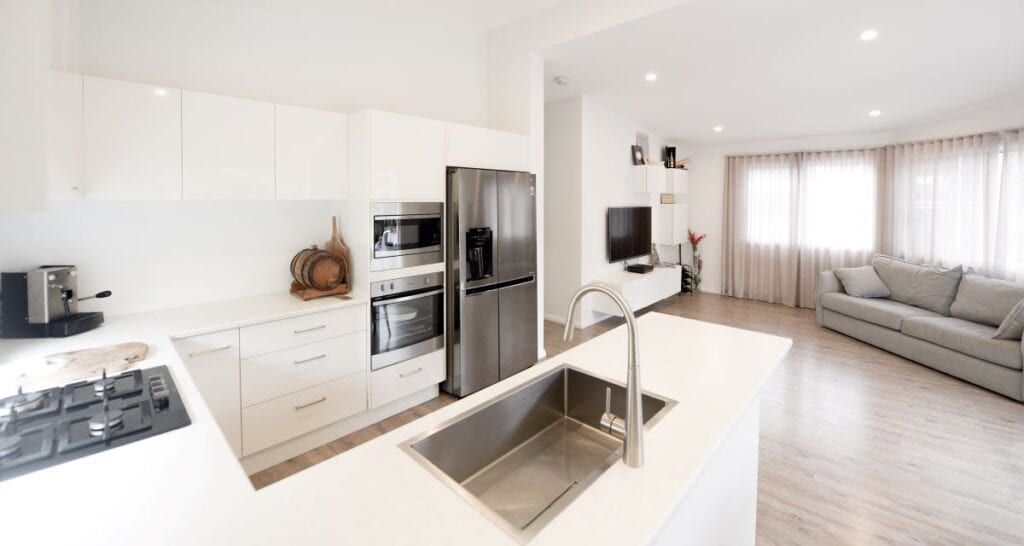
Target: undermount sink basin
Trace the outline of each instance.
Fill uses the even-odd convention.
[[[563,365],[510,392],[409,441],[403,447],[439,478],[492,520],[520,541],[528,540],[621,457],[622,440],[599,430],[607,389],[611,389],[611,411],[625,419],[626,388],[619,384],[600,379],[567,365]],[[676,402],[643,393],[642,400],[645,430]]]

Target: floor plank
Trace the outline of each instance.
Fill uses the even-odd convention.
[[[766,388],[762,404],[757,539],[759,544],[1024,544],[1024,405],[1015,402],[816,325],[812,311],[706,294],[665,299],[650,310],[789,337],[795,345]],[[442,396],[252,476],[253,485],[259,489],[453,402],[453,397]],[[545,347],[550,358],[623,322],[611,319],[579,332],[571,343],[562,342],[560,324],[545,323]]]

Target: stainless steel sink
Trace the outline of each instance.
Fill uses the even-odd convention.
[[[403,448],[469,502],[520,541],[528,540],[621,457],[622,440],[599,430],[607,389],[611,389],[611,409],[624,415],[627,393],[623,385],[597,378],[566,364],[471,411],[454,418],[404,444]],[[642,400],[645,428],[649,428],[676,402],[644,393]]]

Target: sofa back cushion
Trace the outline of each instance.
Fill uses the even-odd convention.
[[[951,305],[955,298],[962,275],[962,267],[947,269],[919,264],[881,255],[875,255],[871,263],[881,279],[891,292],[891,299],[903,303],[919,307],[949,316]]]
[[[841,283],[845,292],[850,296],[862,298],[886,298],[890,296],[891,292],[882,281],[873,267],[867,266],[835,269],[834,273]]]
[[[1020,300],[1024,299],[1024,284],[1014,283],[1006,281],[988,278],[974,274],[965,274],[960,282],[955,299],[950,308],[950,314],[955,317],[993,326],[1000,326],[1010,311]]]
[[[1020,340],[1024,335],[1024,298],[1014,306],[1000,325],[993,338],[997,339]]]

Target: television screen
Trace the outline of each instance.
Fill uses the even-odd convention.
[[[617,262],[633,258],[649,255],[651,251],[652,220],[651,215],[652,211],[651,207],[623,207],[621,208],[609,208],[607,215],[607,245],[609,262]]]

